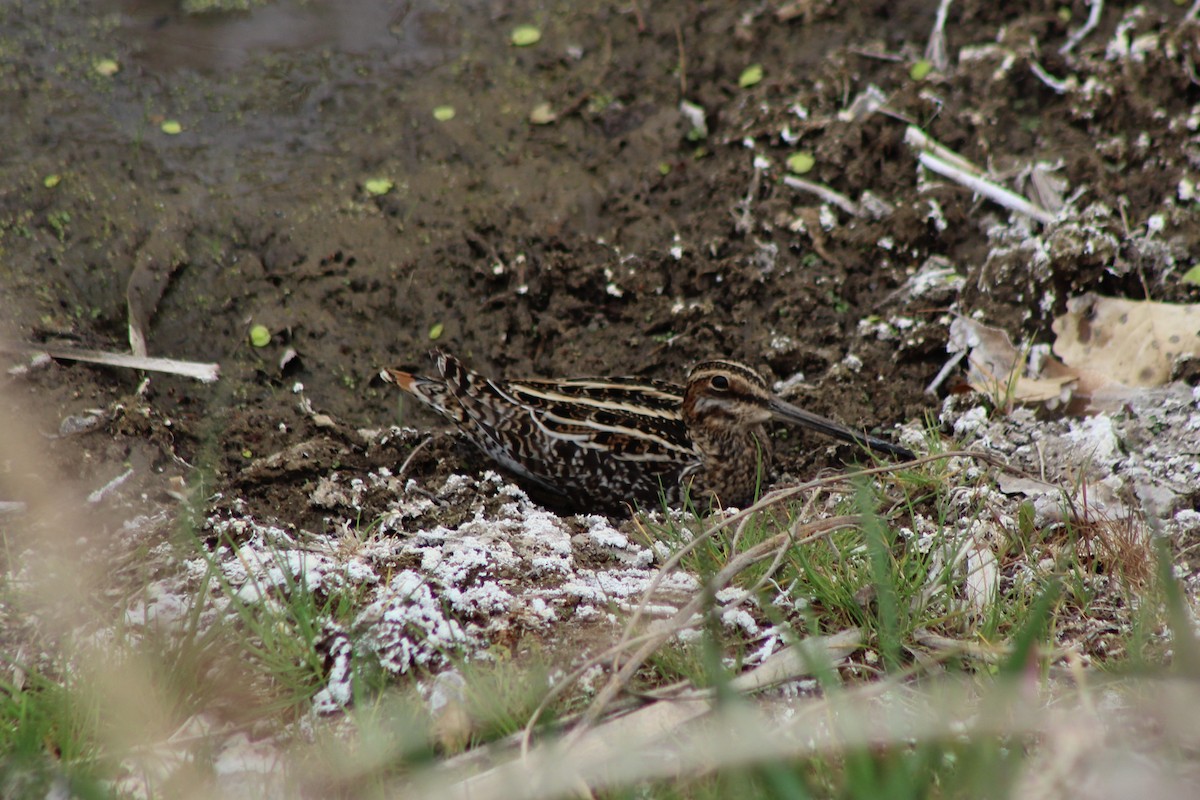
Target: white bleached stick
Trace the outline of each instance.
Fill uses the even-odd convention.
[[[816,195],[823,201],[837,206],[852,216],[862,216],[862,212],[859,206],[847,197],[826,186],[789,175],[783,178],[784,184],[791,188],[812,193]]]
[[[40,353],[55,358],[173,374],[191,378],[207,383],[216,381],[219,376],[219,365],[214,363],[195,362],[153,357],[142,357],[121,353],[115,353],[57,345],[31,345],[0,341],[0,351],[35,355]]]
[[[916,150],[932,153],[944,162],[951,164],[963,171],[981,177],[986,174],[973,163],[964,157],[933,139],[918,127],[909,125],[905,133],[905,143],[910,147]]]
[[[925,53],[926,59],[940,72],[945,72],[949,62],[945,47],[945,35],[944,31],[949,10],[952,0],[941,0],[937,9],[935,23]]]
[[[931,153],[921,152],[918,157],[922,165],[929,169],[955,181],[1013,211],[1030,217],[1044,224],[1054,221],[1054,215],[1034,205],[1024,198],[1011,191],[988,180],[965,172],[953,165],[943,161]]]
[[[917,150],[920,163],[928,169],[963,185],[975,192],[1015,212],[1032,218],[1044,224],[1054,221],[1054,215],[1017,194],[988,179],[979,168],[958,154],[941,145],[918,129],[910,126],[906,134],[906,143]]]
[[[1075,48],[1098,25],[1103,9],[1103,0],[1089,0],[1089,16],[1083,26],[1069,37],[1067,41],[1060,47],[1059,53],[1065,55]]]

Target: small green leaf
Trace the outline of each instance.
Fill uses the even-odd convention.
[[[810,172],[815,165],[815,158],[810,152],[800,151],[789,156],[786,161],[786,165],[789,171],[796,174],[804,174]]]
[[[116,60],[109,58],[104,58],[96,61],[93,66],[95,72],[104,77],[110,77],[115,74],[120,70],[120,65]]]
[[[166,120],[161,123],[161,129],[164,134],[171,135],[179,135],[183,130],[183,126],[178,120]]]
[[[43,184],[45,188],[55,188],[61,181],[61,176],[57,174],[49,174],[43,180]]]
[[[364,182],[364,187],[367,192],[372,195],[379,196],[386,194],[395,186],[391,180],[384,178],[376,178],[374,179],[369,179]]]
[[[271,334],[269,329],[265,325],[259,324],[252,326],[249,332],[249,339],[252,346],[258,348],[266,347],[271,341]]]
[[[244,459],[251,459],[253,456],[253,451],[248,448],[241,450],[241,454]]]
[[[764,70],[761,64],[752,64],[744,69],[738,79],[738,83],[741,88],[748,88],[757,84],[764,78]]]
[[[1190,269],[1182,276],[1181,280],[1186,283],[1197,285],[1200,285],[1200,264],[1197,264]]]
[[[536,125],[545,125],[553,123],[557,120],[557,115],[550,103],[544,102],[535,106],[531,111],[529,117],[530,123]]]
[[[1060,21],[1065,24],[1071,21],[1073,14],[1072,9],[1068,6],[1061,6],[1057,11],[1057,16]]]
[[[432,341],[439,339],[442,335],[444,331],[444,323],[438,322],[431,327],[428,334],[428,338]]]
[[[442,105],[434,108],[432,114],[436,121],[443,122],[449,121],[455,117],[456,111],[454,107],[449,105]]]
[[[920,81],[925,79],[933,70],[933,63],[925,59],[920,59],[913,64],[910,69],[910,78],[915,81]]]
[[[658,165],[658,170],[661,176],[665,176],[669,174],[672,170],[671,164],[667,162],[660,162]]]
[[[533,25],[526,24],[518,26],[511,31],[510,41],[514,46],[523,47],[534,45],[541,39],[541,33],[540,29]]]

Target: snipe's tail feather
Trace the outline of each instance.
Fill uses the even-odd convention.
[[[401,370],[390,368],[385,368],[380,371],[379,375],[385,382],[392,383],[398,386],[403,390],[411,392],[414,384],[419,378],[412,374]]]

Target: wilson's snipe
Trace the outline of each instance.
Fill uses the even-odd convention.
[[[380,374],[454,423],[473,443],[508,470],[562,503],[576,509],[611,509],[630,504],[650,508],[659,507],[663,499],[677,507],[689,496],[703,509],[711,501],[740,506],[750,501],[765,481],[772,453],[763,424],[775,417],[906,460],[916,457],[909,450],[861,433],[787,403],[772,394],[763,379],[751,369],[734,361],[712,360],[693,367],[685,387],[662,381],[623,377],[509,381],[493,381],[471,371],[451,355],[436,350],[430,353],[440,377],[425,377],[389,368]]]

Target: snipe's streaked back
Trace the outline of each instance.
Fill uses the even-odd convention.
[[[657,509],[664,500],[676,507],[688,496],[703,510],[712,500],[727,505],[745,505],[765,483],[771,460],[770,443],[763,425],[774,417],[904,459],[916,457],[907,449],[861,433],[787,403],[771,393],[762,377],[744,365],[724,359],[696,364],[683,387],[663,381],[621,377],[505,381],[489,379],[471,371],[450,354],[436,350],[431,353],[439,377],[427,377],[389,368],[380,374],[454,423],[473,443],[508,470],[562,504],[578,510],[612,509],[627,505]]]

